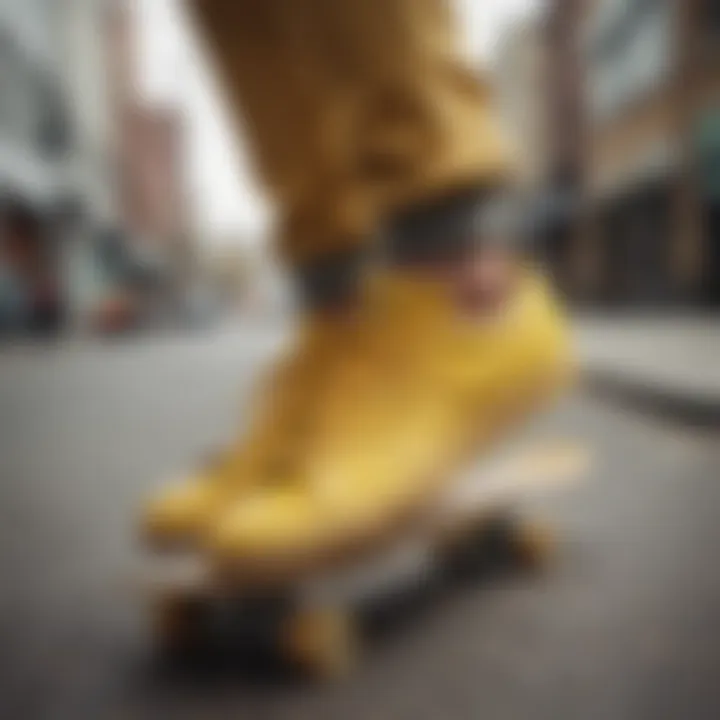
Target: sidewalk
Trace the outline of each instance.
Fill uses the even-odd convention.
[[[720,318],[701,316],[605,318],[581,317],[576,320],[576,340],[586,383],[593,391],[628,401],[699,424],[720,425]]]

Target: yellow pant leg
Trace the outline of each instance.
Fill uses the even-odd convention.
[[[363,196],[357,184],[348,150],[352,145],[349,135],[347,89],[336,85],[332,56],[325,38],[332,36],[333,12],[323,12],[330,4],[299,0],[190,0],[190,8],[208,48],[226,94],[233,116],[244,135],[259,178],[277,211],[280,238],[286,258],[292,262],[303,262],[325,253],[350,248],[364,241],[369,227],[369,219]]]
[[[193,10],[214,57],[237,117],[241,119],[260,176],[277,208],[288,258],[302,261],[325,252],[357,244],[383,215],[403,205],[474,184],[495,181],[507,173],[509,157],[491,111],[491,92],[485,81],[468,68],[461,56],[454,20],[447,0],[192,0]]]
[[[507,179],[510,168],[510,154],[493,112],[491,89],[485,77],[470,67],[461,52],[460,36],[450,0],[344,0],[336,4],[344,10],[347,42],[357,74],[357,89],[355,125],[356,151],[365,186],[371,189],[376,214],[381,217],[399,207],[444,195],[471,185],[493,184]]]

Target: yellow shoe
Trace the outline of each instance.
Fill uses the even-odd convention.
[[[194,545],[201,539],[216,516],[255,482],[271,480],[279,464],[295,452],[301,443],[305,424],[314,411],[314,395],[318,386],[340,358],[343,346],[342,335],[346,334],[342,319],[326,316],[314,315],[304,322],[295,348],[277,367],[264,384],[259,398],[253,408],[254,422],[245,436],[195,473],[163,488],[149,501],[142,514],[141,535],[151,547],[170,547]]]
[[[552,296],[540,278],[529,273],[523,276],[501,316],[481,322],[461,315],[445,284],[396,276],[381,282],[368,315],[366,331],[357,335],[366,342],[344,366],[316,419],[315,435],[299,462],[270,486],[256,485],[243,501],[235,504],[214,526],[210,548],[219,572],[250,582],[285,582],[388,539],[426,508],[453,477],[453,470],[532,411],[541,401],[553,397],[572,373],[567,329]]]

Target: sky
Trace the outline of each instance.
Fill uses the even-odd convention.
[[[150,101],[161,103],[179,103],[187,116],[186,160],[196,228],[207,243],[218,245],[239,241],[252,244],[264,235],[270,219],[270,213],[259,188],[252,178],[242,140],[232,126],[221,92],[190,24],[181,9],[181,0],[135,0],[138,29],[138,57],[142,80],[141,88]],[[485,63],[492,58],[495,44],[506,26],[518,18],[537,11],[543,0],[457,0],[456,4],[465,30],[465,50],[474,63]]]

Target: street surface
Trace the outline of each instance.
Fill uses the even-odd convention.
[[[656,720],[685,718],[714,720],[720,716],[720,476],[720,449],[715,436],[656,421],[580,395],[567,400],[541,424],[549,436],[584,440],[598,456],[589,480],[571,492],[536,501],[537,510],[555,521],[563,542],[557,565],[542,577],[513,576],[451,589],[421,615],[375,646],[360,671],[338,687],[318,688],[279,678],[262,678],[225,668],[172,672],[154,664],[143,631],[140,599],[127,580],[137,553],[132,533],[137,508],[145,495],[175,471],[181,471],[225,437],[242,410],[255,373],[276,344],[275,332],[248,328],[237,332],[43,348],[19,347],[0,350],[0,717],[16,720],[171,718],[293,720]]]
[[[715,316],[711,315],[654,315],[649,316],[611,317],[582,317],[576,325],[576,342],[587,372],[655,389],[661,393],[683,396],[720,409],[720,364],[716,361],[720,353],[720,327]]]

